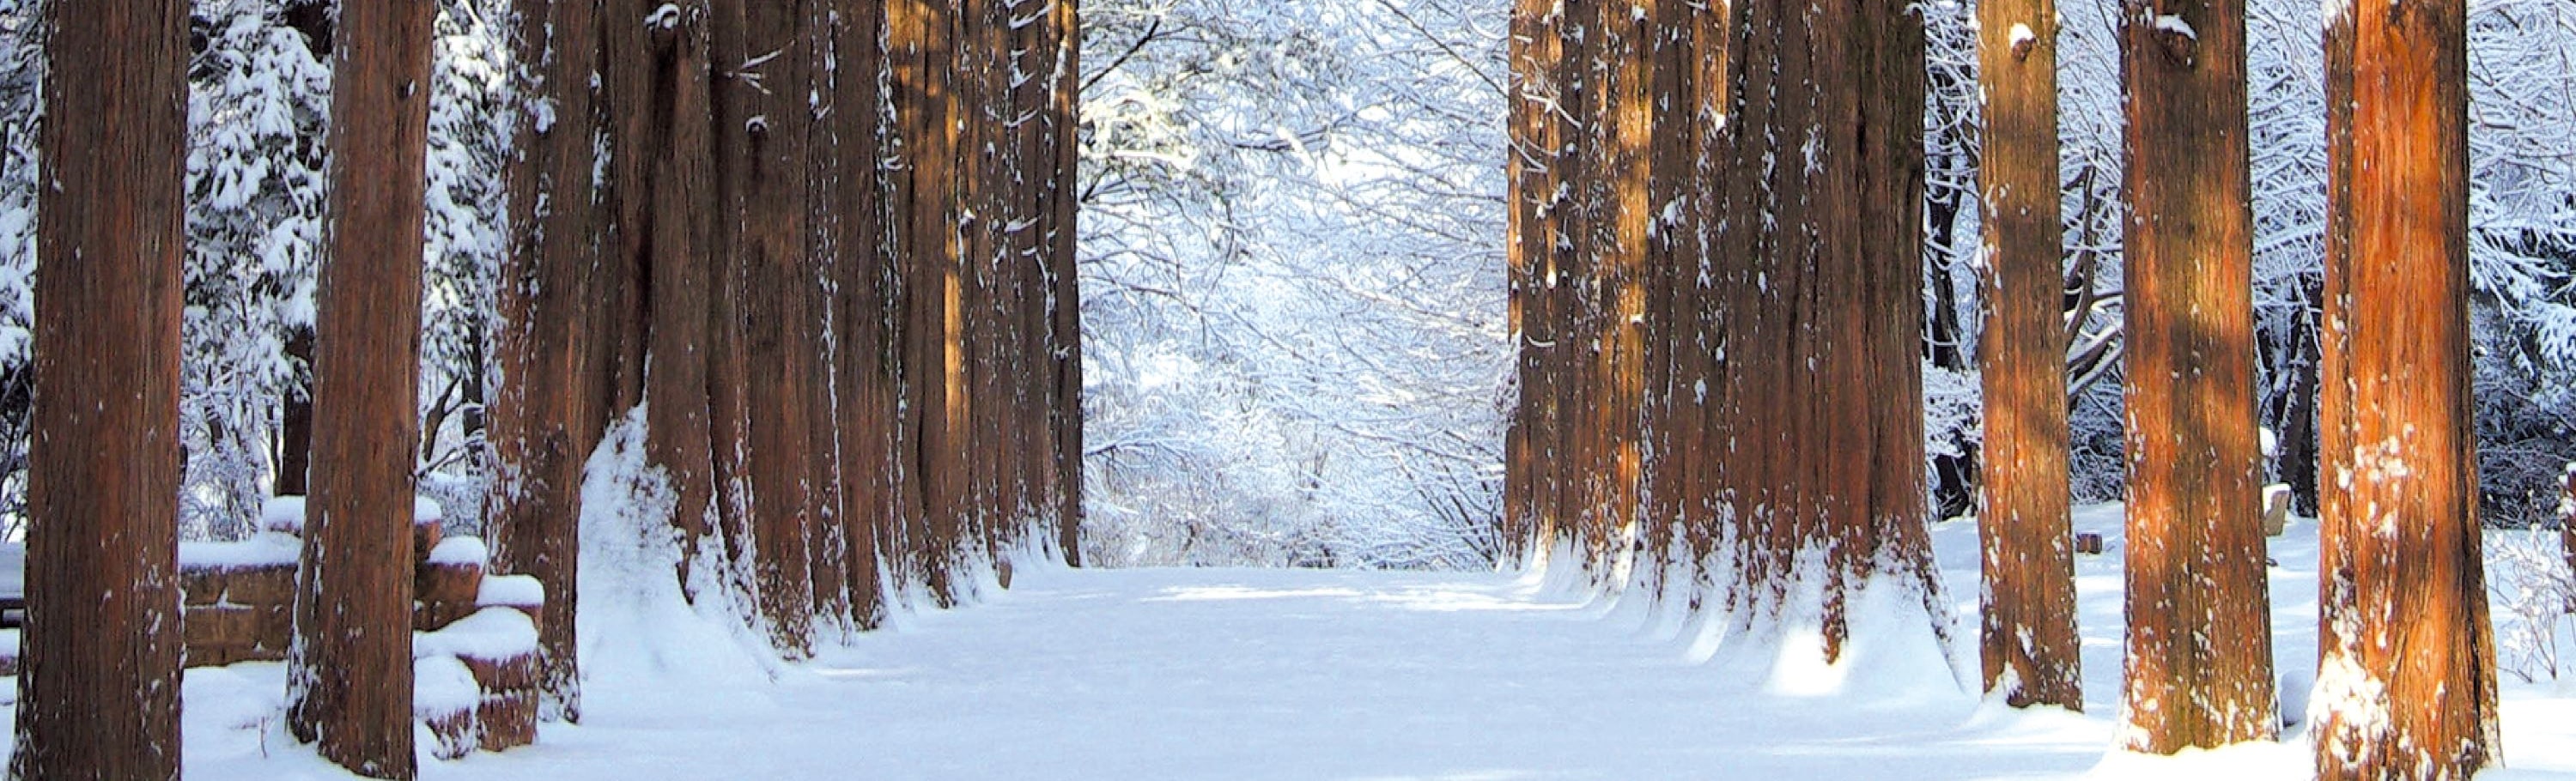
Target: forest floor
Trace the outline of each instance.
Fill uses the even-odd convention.
[[[2080,558],[2087,713],[2007,711],[1940,679],[1796,695],[1692,661],[1685,644],[1643,612],[1552,592],[1535,579],[1505,575],[1201,569],[1023,571],[1014,587],[965,610],[916,612],[806,663],[716,673],[706,649],[674,644],[595,665],[582,726],[547,725],[538,746],[450,762],[422,761],[425,779],[859,778],[870,779],[1296,779],[2109,778],[2294,778],[2308,775],[2305,738],[2165,759],[2113,754],[2120,647],[2118,508],[2086,510],[2078,527],[2110,533],[2111,555]],[[189,778],[336,778],[305,749],[287,749],[273,718],[283,671],[273,663],[191,672],[187,693]],[[2483,778],[2576,778],[2576,686],[2508,680],[2504,728],[2509,771]],[[2273,542],[2278,651],[2295,712],[2314,663],[2314,523],[2301,523]],[[1974,609],[1975,528],[1950,522],[1934,533],[1953,601]]]

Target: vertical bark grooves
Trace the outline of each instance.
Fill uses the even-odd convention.
[[[833,30],[831,123],[839,145],[826,163],[840,168],[837,184],[841,202],[834,275],[835,383],[839,389],[840,448],[846,586],[852,623],[870,629],[883,620],[885,607],[880,565],[900,552],[893,535],[895,435],[898,364],[889,320],[894,304],[886,242],[887,216],[884,170],[881,165],[884,4],[875,0],[834,0],[834,10],[839,23]]]
[[[520,112],[515,155],[506,174],[511,200],[511,242],[500,277],[490,421],[495,477],[485,513],[496,571],[535,576],[545,588],[550,619],[541,628],[541,681],[549,717],[580,720],[576,591],[583,468],[613,410],[602,386],[589,380],[598,369],[597,290],[601,289],[595,191],[592,76],[598,67],[598,0],[557,0],[520,8],[516,42],[525,68],[522,90],[542,107]]]
[[[1631,0],[1623,3],[1516,5],[1512,274],[1522,382],[1508,453],[1506,530],[1527,545],[1568,550],[1598,586],[1667,592],[1696,606],[1707,588],[1748,622],[1796,599],[1822,598],[1828,658],[1843,647],[1848,592],[1883,577],[1919,593],[1928,609],[1938,600],[1924,520],[1920,402],[1923,25],[1894,0],[1828,7],[1786,0],[1707,4]]]
[[[277,468],[273,493],[279,496],[302,496],[309,493],[309,475],[311,459],[312,419],[311,389],[309,383],[288,393],[280,403],[280,423],[278,434]],[[314,359],[314,337],[310,328],[296,328],[289,335],[284,346],[285,357],[309,372]]]
[[[2486,610],[2470,376],[2465,3],[2461,0],[2399,0],[2383,11],[2330,7],[2326,30],[2330,199],[2319,391],[2321,474],[2335,486],[2321,494],[2320,663],[2315,750],[2320,778],[2467,778],[2496,760],[2499,737],[2493,637]]]
[[[188,8],[175,0],[135,0],[112,3],[51,3],[44,6],[50,37],[40,152],[46,179],[36,225],[42,272],[35,281],[35,384],[29,477],[25,628],[11,776],[31,780],[92,778],[177,779],[180,765],[180,647],[175,543],[181,448],[177,440],[188,44]]]
[[[2079,711],[2083,708],[2072,554],[2065,366],[2066,330],[2061,320],[2062,284],[2056,60],[2057,15],[2054,0],[1983,0],[1979,6],[1980,94],[1984,95],[1981,182],[1986,267],[1983,343],[1978,351],[1985,399],[1984,462],[1979,518],[1984,578],[1981,633],[1981,665],[1985,692],[2001,691],[2013,706],[2051,705]]]
[[[895,160],[893,202],[900,205],[892,243],[903,283],[904,452],[898,456],[912,485],[905,512],[917,528],[911,536],[910,566],[937,605],[952,604],[956,595],[951,581],[954,546],[964,528],[966,478],[957,428],[962,412],[953,396],[958,395],[954,320],[958,284],[957,217],[953,201],[955,130],[949,81],[953,9],[947,0],[889,0],[886,10],[891,117],[889,158]]]
[[[399,779],[415,776],[411,674],[412,546],[423,213],[433,3],[355,2],[342,6],[335,48],[329,246],[318,289],[313,488],[291,650],[289,726],[300,739],[317,742],[322,757],[362,775]]]
[[[720,409],[717,460],[725,481],[718,491],[748,489],[748,495],[729,502],[748,514],[728,531],[728,540],[749,540],[759,606],[772,644],[791,658],[811,654],[814,599],[810,553],[814,513],[810,386],[821,377],[814,364],[820,355],[808,329],[811,313],[806,281],[806,128],[809,117],[803,2],[724,0],[715,4],[713,46],[716,80],[714,122],[719,250],[731,285],[717,301],[720,367],[714,385]]]
[[[1082,38],[1078,0],[1054,0],[1046,25],[1056,53],[1047,122],[1053,145],[1049,176],[1053,193],[1046,217],[1051,334],[1050,351],[1056,367],[1049,422],[1056,435],[1054,474],[1058,545],[1067,565],[1082,566],[1080,531],[1083,523],[1084,427],[1080,277],[1077,253],[1079,196],[1075,187],[1079,165],[1080,53]]]
[[[2126,238],[2128,467],[2126,747],[2155,754],[2275,737],[2279,725],[2272,670],[2265,545],[2259,522],[2260,459],[2255,434],[2252,331],[2249,151],[2247,146],[2244,16],[2241,0],[2125,0],[2123,29],[2128,112],[2126,185],[2130,204]]]

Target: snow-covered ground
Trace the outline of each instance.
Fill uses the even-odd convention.
[[[2086,509],[2077,525],[2110,534],[2108,555],[2080,558],[2088,713],[2017,712],[1985,704],[1943,679],[1800,697],[1699,664],[1644,611],[1545,592],[1535,578],[1488,575],[1201,569],[1104,571],[1024,570],[1014,588],[964,610],[918,613],[806,663],[768,670],[706,647],[721,631],[678,645],[641,644],[600,662],[581,727],[548,725],[537,747],[423,765],[424,777],[509,779],[820,778],[917,779],[1126,779],[2297,778],[2308,772],[2302,739],[2168,759],[2111,754],[2120,648],[2118,509]],[[283,671],[272,663],[190,672],[186,697],[188,776],[201,779],[336,778],[305,749],[290,748],[275,720]],[[2484,778],[2576,778],[2576,686],[2507,683],[2505,752],[2510,770]],[[2313,666],[2314,523],[2302,522],[2273,544],[2278,651],[2295,712]],[[1968,523],[1948,523],[1934,533],[1954,599],[1974,600],[1975,531]]]

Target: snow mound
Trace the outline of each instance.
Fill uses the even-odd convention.
[[[489,560],[488,547],[477,537],[450,537],[442,540],[429,554],[428,562],[433,565],[457,566],[480,565]]]
[[[305,526],[307,498],[303,496],[279,496],[270,498],[263,504],[261,530],[294,535],[301,535]]]
[[[182,569],[238,569],[295,566],[301,561],[303,540],[284,532],[266,531],[237,542],[183,542],[179,544],[178,563]]]
[[[485,608],[438,631],[416,634],[414,646],[415,659],[445,656],[491,662],[505,661],[524,657],[537,653],[538,636],[535,624],[526,614],[507,608]]]
[[[519,575],[503,576],[486,576],[481,582],[476,604],[484,606],[542,606],[545,602],[545,590],[541,582],[533,576]]]
[[[446,655],[416,657],[414,707],[416,717],[427,719],[439,718],[474,709],[479,705],[481,697],[480,689],[469,668],[457,657]]]
[[[416,496],[413,511],[414,517],[412,522],[416,525],[428,525],[436,523],[443,523],[447,517],[442,504],[433,499],[425,496]]]
[[[593,702],[620,697],[650,698],[667,695],[684,684],[739,695],[767,688],[784,670],[776,655],[751,631],[706,566],[698,567],[687,590],[676,576],[683,541],[671,518],[677,500],[662,471],[648,464],[644,438],[646,408],[640,405],[612,427],[586,465],[580,523],[581,559],[576,588],[582,599],[577,621],[581,667],[592,686],[585,694]],[[714,555],[700,555],[699,563],[718,560]],[[707,596],[692,601],[691,593]]]

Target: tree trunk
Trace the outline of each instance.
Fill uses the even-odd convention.
[[[187,4],[173,0],[133,0],[119,3],[53,3],[43,6],[50,37],[40,149],[44,177],[36,228],[42,270],[35,282],[33,431],[29,465],[26,600],[12,776],[22,779],[177,779],[180,765],[180,642],[176,569],[179,381],[188,41]]]
[[[2400,0],[2380,10],[2330,5],[2326,22],[2329,200],[2320,394],[2322,470],[2338,487],[2322,495],[2316,760],[2320,779],[2467,778],[2496,760],[2499,739],[2495,664],[2481,549],[2470,364],[2466,33],[2464,0]]]
[[[322,757],[362,775],[387,778],[414,777],[412,659],[414,455],[418,438],[417,389],[426,144],[434,3],[353,1],[341,7],[335,52],[331,138],[330,251],[318,287],[312,514],[307,525],[290,665],[289,726],[299,739],[316,742]]]
[[[1985,400],[1984,467],[1979,526],[1984,577],[1981,632],[1982,681],[1988,694],[2001,693],[2012,706],[2053,705],[2076,711],[2083,710],[2070,523],[2069,442],[2064,365],[2067,347],[2061,314],[2062,282],[2056,63],[2056,10],[2053,0],[1983,0],[1979,6],[1980,92],[1984,97],[1982,172],[1986,323],[1979,355]]]
[[[1045,238],[1049,284],[1048,292],[1054,388],[1048,423],[1055,435],[1054,492],[1057,543],[1067,565],[1082,566],[1080,531],[1083,523],[1084,425],[1078,236],[1078,199],[1081,24],[1077,0],[1055,0],[1046,23],[1055,54],[1047,112],[1052,169],[1045,172],[1051,181],[1052,197],[1047,206],[1048,233]]]
[[[599,304],[597,199],[594,194],[593,74],[598,67],[597,0],[550,0],[521,6],[516,44],[533,80],[521,87],[533,101],[520,115],[516,149],[506,172],[511,199],[511,241],[498,288],[494,389],[489,409],[494,481],[485,509],[494,565],[499,572],[534,576],[546,588],[548,618],[541,628],[541,682],[548,717],[578,722],[580,714],[576,627],[582,472],[611,412],[588,372],[594,371],[593,307]]]
[[[2254,402],[2244,18],[2241,0],[2126,0],[2123,30],[2129,118],[2127,141],[2127,441],[2130,498],[2127,527],[2127,748],[2159,754],[2275,737],[2279,725],[2272,670],[2265,546],[2257,503],[2261,485]]]
[[[889,319],[893,299],[884,239],[887,213],[881,157],[883,148],[884,4],[875,0],[835,0],[837,23],[832,32],[833,60],[829,122],[837,145],[829,154],[837,172],[832,191],[839,219],[831,226],[834,235],[832,320],[835,327],[838,441],[842,533],[846,560],[843,572],[851,621],[859,628],[875,628],[886,611],[879,564],[900,549],[891,546],[894,503],[893,469],[896,384]]]
[[[1704,339],[1719,345],[1713,386],[1726,389],[1715,427],[1725,436],[1724,485],[1710,487],[1714,517],[1732,525],[1729,604],[1749,622],[1793,601],[1818,600],[1823,608],[1822,655],[1837,660],[1851,634],[1849,603],[1854,592],[1874,584],[1906,589],[1930,611],[1940,598],[1924,523],[1921,405],[1923,160],[1921,107],[1925,78],[1923,24],[1892,0],[1816,10],[1787,0],[1762,0],[1733,7],[1726,92],[1732,110],[1716,133],[1719,147],[1710,257],[1722,302]]]
[[[1567,314],[1561,262],[1571,243],[1565,206],[1579,157],[1565,153],[1571,114],[1583,94],[1571,74],[1580,51],[1569,52],[1569,19],[1551,0],[1516,0],[1512,61],[1516,85],[1511,159],[1515,200],[1509,217],[1514,270],[1521,397],[1511,429],[1518,442],[1517,471],[1507,478],[1507,491],[1517,484],[1515,536],[1527,561],[1539,562],[1567,540],[1572,530],[1562,501],[1571,473],[1563,462],[1565,438],[1560,416],[1564,410]]]
[[[1578,150],[1594,175],[1576,179],[1575,197],[1588,218],[1574,239],[1585,269],[1579,276],[1578,341],[1594,349],[1579,351],[1580,424],[1575,447],[1580,502],[1574,516],[1579,534],[1577,544],[1595,585],[1622,586],[1633,564],[1643,489],[1642,448],[1644,272],[1647,232],[1653,212],[1647,192],[1654,107],[1650,104],[1653,70],[1647,61],[1656,0],[1601,3],[1569,12],[1580,39],[1593,46],[1585,60],[1582,87],[1594,99],[1586,106]]]
[[[651,0],[609,0],[604,19],[604,83],[610,118],[611,182],[616,191],[615,241],[607,255],[610,267],[626,269],[639,288],[634,298],[636,342],[644,351],[643,398],[647,406],[647,460],[667,478],[675,500],[672,521],[683,533],[681,582],[693,589],[710,579],[697,576],[699,543],[714,535],[717,519],[710,369],[713,348],[711,302],[719,271],[713,248],[713,216],[705,201],[714,180],[709,102],[708,9],[704,0],[665,4]],[[643,24],[616,24],[616,19],[641,19]]]
[[[310,382],[281,398],[281,420],[276,474],[272,494],[278,496],[303,496],[309,493],[313,415]],[[303,366],[308,375],[313,365],[315,346],[311,328],[296,328],[291,331],[284,346],[287,358]]]
[[[811,654],[813,590],[810,553],[813,516],[811,431],[816,425],[805,383],[818,381],[819,346],[808,344],[810,311],[805,274],[805,129],[810,116],[802,3],[727,0],[716,3],[715,61],[723,69],[716,93],[715,129],[720,220],[719,243],[743,286],[717,306],[735,312],[718,323],[739,330],[738,357],[717,351],[727,366],[738,366],[747,449],[740,455],[750,491],[749,524],[760,606],[771,644],[792,658]]]
[[[895,148],[888,157],[896,160],[894,248],[905,286],[903,316],[906,477],[912,480],[917,533],[911,535],[913,566],[936,604],[947,607],[957,598],[950,571],[966,527],[968,492],[963,445],[965,430],[959,247],[954,242],[957,233],[954,98],[950,88],[954,9],[947,0],[892,0],[886,4],[888,58]]]
[[[1551,177],[1557,146],[1545,132],[1552,124],[1556,37],[1552,22],[1553,0],[1516,0],[1506,46],[1512,81],[1508,104],[1507,189],[1507,304],[1508,330],[1515,342],[1517,392],[1514,411],[1505,433],[1505,481],[1503,510],[1497,529],[1502,559],[1507,564],[1530,560],[1540,543],[1536,484],[1542,480],[1538,429],[1542,427],[1541,404],[1549,390],[1543,383],[1543,343],[1550,330],[1537,300],[1542,293],[1544,263],[1552,243],[1548,204],[1554,189]]]

